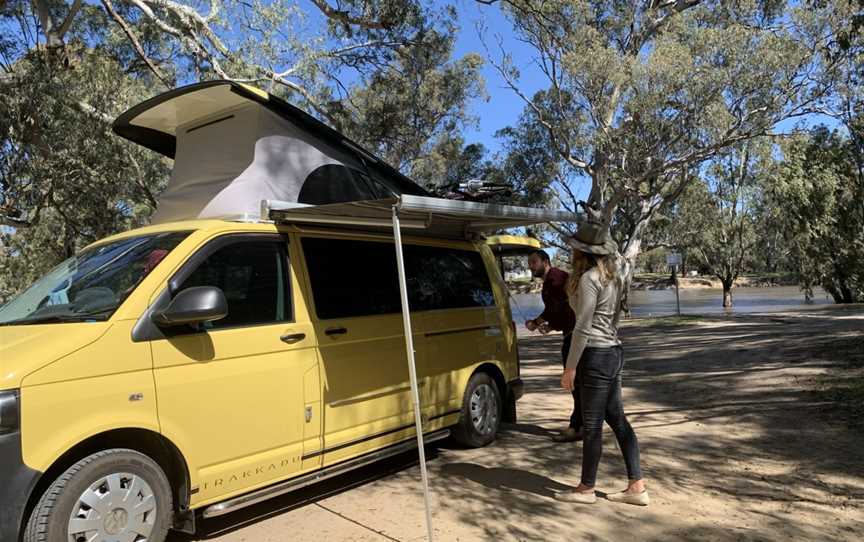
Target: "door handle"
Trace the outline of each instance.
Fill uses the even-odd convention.
[[[325,334],[329,336],[338,335],[342,335],[346,334],[348,330],[344,327],[335,327],[333,328],[329,328],[325,330]]]
[[[291,344],[301,341],[306,337],[305,333],[285,333],[279,339],[286,343]]]

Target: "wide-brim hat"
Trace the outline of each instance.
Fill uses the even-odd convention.
[[[618,245],[614,240],[609,239],[600,244],[593,244],[584,242],[574,237],[568,240],[568,244],[572,247],[583,252],[598,255],[607,255],[616,254],[618,250]]]
[[[596,255],[608,255],[617,253],[618,249],[617,243],[611,237],[609,227],[600,217],[598,212],[591,208],[586,206],[586,214],[584,220],[579,223],[576,233],[568,240],[568,244],[574,248],[583,252]]]

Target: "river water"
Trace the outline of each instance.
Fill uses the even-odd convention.
[[[785,311],[822,304],[829,304],[834,301],[821,289],[814,289],[814,297],[810,302],[806,302],[802,291],[796,286],[749,288],[733,288],[733,307],[729,309],[722,308],[722,289],[680,289],[681,314],[729,314],[780,311]],[[676,311],[676,300],[674,288],[667,290],[632,290],[631,295],[631,309],[634,317],[674,315]],[[514,294],[510,300],[514,319],[520,327],[525,320],[539,315],[544,308],[539,294]]]

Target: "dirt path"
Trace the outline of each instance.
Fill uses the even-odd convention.
[[[560,504],[552,498],[554,493],[577,483],[581,446],[553,444],[547,437],[564,422],[569,397],[557,387],[559,336],[522,338],[521,347],[527,394],[519,404],[520,423],[508,427],[494,446],[479,450],[463,450],[442,445],[429,450],[436,539],[445,541],[502,540],[546,541],[561,540],[861,540],[864,535],[864,429],[850,429],[832,403],[811,390],[816,382],[847,369],[849,353],[864,363],[864,309],[852,311],[831,310],[726,319],[676,325],[628,323],[622,332],[626,344],[625,407],[640,439],[644,469],[653,504],[643,509],[601,500],[595,505]],[[192,540],[257,541],[423,540],[425,532],[417,466],[410,455],[390,460],[281,499],[218,519],[200,522],[201,534]],[[624,476],[623,462],[608,429],[597,487],[602,491],[620,490]]]

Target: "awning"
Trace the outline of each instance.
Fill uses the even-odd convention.
[[[368,229],[391,229],[393,210],[397,211],[401,227],[414,235],[453,239],[473,239],[482,234],[496,232],[503,229],[550,222],[576,222],[579,215],[558,210],[480,203],[421,196],[403,195],[399,197],[368,201],[349,202],[312,206],[300,206],[295,203],[268,201],[262,202],[262,214],[277,222],[329,224]]]

